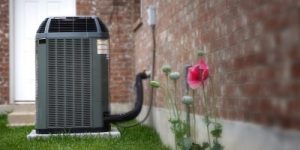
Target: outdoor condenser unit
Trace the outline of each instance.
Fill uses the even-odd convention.
[[[143,101],[143,93],[142,80],[148,77],[144,72],[140,73],[136,76],[136,81],[135,85],[136,93],[136,99],[135,107],[129,112],[122,114],[111,115],[109,108],[109,70],[108,65],[109,53],[109,33],[107,28],[99,18],[92,16],[85,16],[83,17],[54,17],[46,18],[41,24],[36,35],[36,55],[37,89],[36,105],[37,109],[36,118],[36,133],[40,134],[74,132],[101,132],[110,130],[110,123],[119,122],[129,120],[134,118],[140,113]]]

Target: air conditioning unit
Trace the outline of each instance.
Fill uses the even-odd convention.
[[[36,47],[37,93],[36,103],[37,109],[36,129],[37,133],[73,132],[100,131],[106,131],[110,129],[109,124],[104,122],[104,116],[109,113],[108,100],[109,102],[108,87],[108,45],[109,35],[108,30],[104,24],[96,17],[51,17],[44,20],[37,31],[36,38]]]
[[[100,19],[94,16],[85,16],[81,17],[54,17],[46,18],[41,24],[36,35],[36,68],[37,76],[36,119],[36,133],[40,134],[73,132],[101,132],[110,130],[110,123],[129,120],[135,118],[140,112],[143,100],[143,96],[142,79],[149,77],[142,73],[138,74],[136,78],[136,83],[137,101],[134,109],[126,113],[117,115],[111,115],[109,107],[109,51],[109,33],[107,28]]]

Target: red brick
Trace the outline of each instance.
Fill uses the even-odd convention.
[[[9,50],[8,44],[9,42],[8,37],[4,34],[8,34],[8,26],[9,20],[8,15],[9,17],[8,10],[8,5],[9,1],[7,0],[2,0],[4,1],[0,1],[0,7],[1,5],[0,14],[0,58],[0,67],[1,65],[0,74],[0,105],[3,104],[7,104],[9,101],[9,86],[8,88],[9,82],[8,78],[9,74],[9,64],[8,60],[9,54],[8,56]]]
[[[291,73],[293,78],[298,79],[300,78],[300,63],[294,63],[291,68]]]
[[[288,103],[288,109],[292,116],[292,114],[296,115],[295,114],[299,116],[300,117],[299,113],[298,113],[300,109],[300,99],[296,99],[294,100],[290,100]]]
[[[289,58],[294,61],[300,60],[300,52],[297,46],[293,46],[289,52]]]
[[[285,128],[289,128],[289,129],[293,128],[294,129],[298,129],[299,131],[300,127],[300,117],[288,116],[279,116],[280,122],[279,122],[281,127]]]

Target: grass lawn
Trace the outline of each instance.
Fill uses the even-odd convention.
[[[84,137],[86,138],[66,137],[53,137],[46,139],[37,139],[29,141],[26,139],[26,135],[31,132],[34,127],[33,126],[21,127],[16,127],[12,128],[10,127],[6,127],[7,121],[7,115],[0,115],[0,150],[16,150],[20,149],[46,150],[83,150],[87,149],[96,150],[167,150],[168,148],[162,144],[156,132],[152,129],[148,127],[143,126],[139,126],[131,128],[123,129],[121,131],[121,137],[113,139],[106,138]]]

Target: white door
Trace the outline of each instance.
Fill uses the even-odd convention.
[[[14,78],[15,76],[14,87],[14,97],[15,101],[19,102],[34,101],[35,99],[35,85],[36,87],[35,78],[35,35],[38,28],[40,24],[46,17],[53,16],[72,16],[76,15],[76,0],[14,0],[14,55],[15,53],[14,59],[15,71]]]

